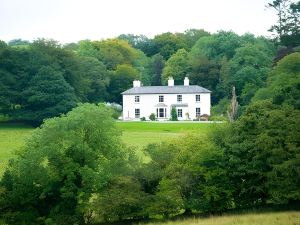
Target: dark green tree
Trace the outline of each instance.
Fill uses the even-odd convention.
[[[31,80],[28,85],[28,87],[21,93],[24,99],[24,103],[18,113],[23,120],[28,121],[34,124],[39,124],[46,118],[50,118],[67,112],[71,109],[76,106],[76,97],[73,89],[64,79],[62,73],[55,69],[49,66],[43,66],[38,72]]]

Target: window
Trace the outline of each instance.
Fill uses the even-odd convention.
[[[182,95],[177,95],[177,102],[182,102]]]
[[[196,117],[200,117],[201,116],[201,112],[200,108],[196,108]]]
[[[200,95],[196,95],[196,102],[200,102]]]
[[[159,102],[164,102],[164,96],[159,96]]]
[[[157,108],[156,110],[157,118],[165,118],[166,116],[166,108]]]
[[[136,107],[135,112],[135,118],[140,118],[140,109],[137,109]]]
[[[182,118],[182,109],[177,109],[177,116],[178,118]]]
[[[140,102],[140,96],[135,96],[135,102],[138,103]]]

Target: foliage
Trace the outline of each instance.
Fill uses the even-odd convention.
[[[113,102],[120,103],[122,102],[122,98],[121,93],[131,87],[132,87],[132,84],[133,80],[138,79],[139,75],[136,69],[134,69],[131,65],[125,64],[121,65],[118,65],[112,77],[112,79],[109,85],[108,91],[110,95],[110,101]]]
[[[178,120],[177,115],[177,111],[175,107],[172,107],[171,112],[171,121],[177,121]]]
[[[299,100],[300,98],[299,94],[300,70],[299,62],[300,58],[300,53],[294,53],[285,57],[279,61],[277,65],[269,76],[267,82],[268,83],[267,87],[261,89],[257,91],[253,99],[253,101],[259,100],[272,99],[273,102],[278,105],[287,105],[292,106],[296,109],[300,110],[300,104]]]
[[[186,75],[188,74],[190,67],[188,56],[188,52],[184,49],[180,49],[168,59],[163,70],[162,77],[163,83],[164,81],[165,84],[169,77],[173,77],[175,83],[178,84],[182,83]]]
[[[269,31],[275,33],[275,39],[283,45],[287,46],[291,46],[295,47],[300,45],[300,40],[299,42],[300,34],[300,23],[299,19],[300,15],[300,1],[280,0],[274,0],[269,3],[268,4],[268,8],[275,10],[278,19],[276,22],[276,24],[272,25]]]
[[[87,211],[86,205],[94,192],[103,188],[113,175],[119,170],[124,171],[125,156],[119,141],[119,133],[114,126],[114,122],[111,118],[111,111],[103,106],[97,106],[86,104],[74,109],[65,116],[50,119],[45,122],[40,129],[35,130],[32,136],[27,142],[23,150],[18,153],[18,157],[10,163],[1,181],[1,187],[3,191],[0,197],[0,202],[2,210],[2,216],[16,224],[27,223],[37,223],[46,219],[50,219],[57,224],[73,223],[77,222],[82,223],[85,219]]]
[[[76,105],[76,98],[72,88],[64,79],[61,73],[48,66],[43,66],[38,72],[31,80],[29,83],[29,88],[25,89],[22,94],[26,100],[23,106],[19,111],[22,116],[23,120],[31,122],[35,124],[40,124],[44,119],[49,118],[60,115],[62,113],[66,113]]]
[[[132,48],[128,43],[129,42],[121,40],[115,39],[106,39],[108,40],[96,41],[93,42],[93,46],[97,49],[99,56],[99,60],[103,62],[106,67],[111,70],[112,70],[116,69],[118,65],[123,64],[132,64],[135,59],[136,59],[138,55],[136,49]]]
[[[151,61],[151,66],[152,78],[151,85],[157,86],[161,85],[161,80],[163,68],[164,68],[165,62],[162,55],[158,54],[152,56]]]
[[[149,118],[151,121],[155,121],[156,120],[156,116],[155,113],[151,113],[149,117]]]

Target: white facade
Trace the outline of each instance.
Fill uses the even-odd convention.
[[[140,120],[140,118],[144,117],[148,120],[151,113],[155,113],[157,120],[169,120],[171,117],[171,111],[172,107],[175,107],[177,112],[178,120],[191,120],[199,118],[201,115],[205,114],[210,115],[211,100],[210,91],[198,86],[189,86],[188,82],[188,78],[186,78],[184,84],[185,85],[175,86],[173,81],[168,81],[169,85],[165,88],[160,86],[154,87],[142,87],[136,86],[137,82],[134,82],[135,87],[124,92],[123,93],[123,120]],[[203,90],[205,91],[194,92],[194,90],[199,90]],[[158,93],[150,93],[156,91],[156,88]],[[174,93],[177,89],[179,93]]]

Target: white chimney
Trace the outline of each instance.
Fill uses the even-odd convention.
[[[189,78],[187,77],[185,77],[184,82],[184,86],[189,86]]]
[[[141,85],[141,81],[137,80],[134,80],[133,83],[133,87],[140,87]]]
[[[169,77],[168,82],[168,86],[174,86],[174,81],[173,77]]]

